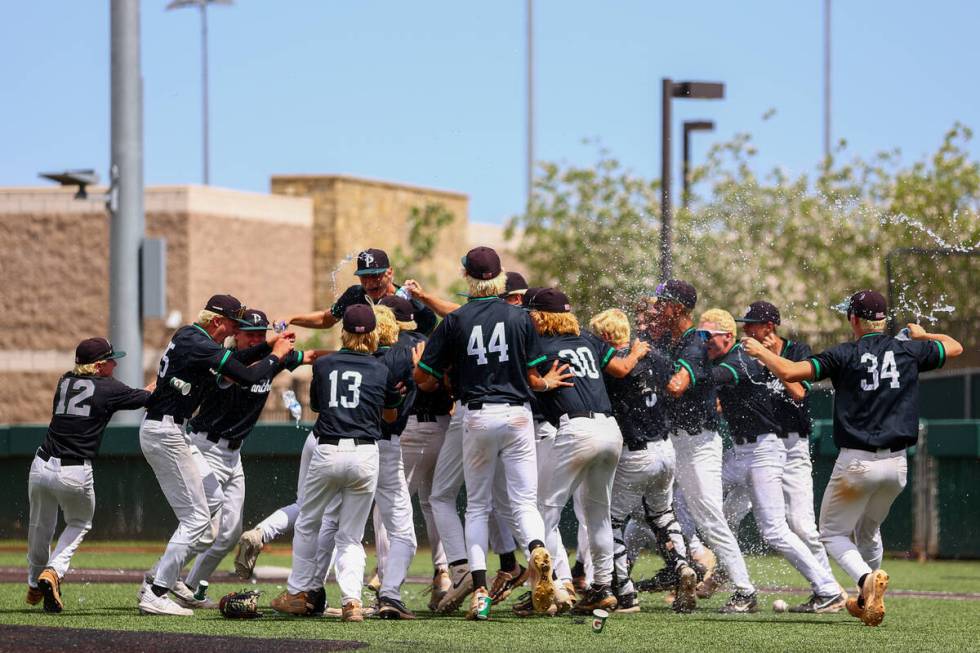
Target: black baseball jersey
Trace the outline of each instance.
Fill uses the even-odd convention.
[[[683,333],[679,339],[669,345],[669,352],[675,373],[683,368],[687,370],[691,378],[690,386],[680,397],[675,398],[668,395],[664,397],[672,429],[682,429],[695,435],[706,429],[711,430],[717,429],[718,419],[716,407],[717,392],[711,377],[712,367],[707,353],[706,344],[699,338],[693,326]]]
[[[393,435],[400,435],[404,429],[411,409],[418,393],[418,389],[413,377],[414,367],[412,356],[412,348],[417,341],[413,339],[407,339],[403,342],[401,339],[392,346],[379,347],[375,354],[376,358],[380,359],[388,369],[396,384],[400,382],[406,386],[406,393],[401,404],[398,408],[398,416],[395,422],[389,423],[382,421],[382,437],[389,438]]]
[[[757,360],[745,353],[740,344],[735,344],[727,354],[716,360],[711,375],[716,385],[724,416],[736,444],[740,444],[751,438],[772,432],[783,437],[784,433],[777,416],[777,396],[785,390],[782,382]]]
[[[595,412],[611,414],[612,410],[602,372],[616,353],[616,349],[591,334],[584,333],[579,335],[542,336],[539,340],[541,353],[546,359],[538,365],[539,374],[545,375],[556,360],[569,365],[568,371],[574,374],[571,387],[561,387],[537,393],[543,414],[548,421],[557,424],[560,417],[568,413]]]
[[[670,427],[664,400],[666,385],[672,374],[672,366],[665,350],[655,346],[643,357],[625,378],[606,377],[606,385],[613,413],[619,425],[626,445],[638,445],[646,442],[667,439]],[[630,345],[617,351],[617,356],[626,357],[630,351]]]
[[[527,370],[545,360],[539,349],[539,339],[527,312],[496,297],[471,298],[464,306],[449,314],[438,326],[428,342],[419,367],[440,379],[448,368],[453,367],[453,388],[464,405],[470,402],[501,403],[523,403],[529,401],[531,393],[526,378]]]
[[[809,394],[801,401],[794,400],[787,392],[781,392],[776,395],[776,408],[778,421],[786,434],[796,433],[805,438],[809,436],[812,430],[812,422],[809,410]],[[804,343],[796,341],[784,340],[780,356],[789,360],[796,361],[807,360],[812,354],[810,347]],[[811,388],[811,383],[805,380],[802,384],[808,393]]]
[[[833,426],[835,443],[838,447],[868,450],[886,449],[899,450],[916,444],[918,433],[918,372],[940,368],[945,363],[946,353],[943,344],[937,341],[902,341],[881,333],[870,333],[855,341],[843,343],[810,358],[815,380],[830,379],[835,389]]]
[[[151,394],[145,390],[132,388],[111,377],[85,376],[66,373],[59,381],[53,401],[53,415],[42,447],[51,456],[90,459],[97,455],[106,425],[116,411],[142,408]]]
[[[382,434],[382,412],[384,408],[393,408],[400,405],[402,398],[395,388],[396,380],[381,360],[371,355],[343,349],[336,353],[319,359],[314,363],[310,393],[311,409],[319,414],[312,432],[318,437],[370,438],[379,439]]]
[[[264,343],[236,354],[215,342],[200,325],[192,324],[177,329],[161,358],[156,387],[146,405],[148,414],[170,415],[179,421],[189,418],[200,404],[206,394],[216,383],[218,375],[224,375],[237,382],[248,384],[258,383],[273,376],[278,370],[279,359],[270,353],[269,346]],[[191,384],[191,392],[185,396],[171,385],[171,380],[176,378]],[[254,365],[247,366],[262,355],[266,357]]]
[[[234,383],[223,387],[215,384],[206,392],[199,411],[190,421],[189,427],[192,432],[205,433],[234,441],[241,441],[249,434],[261,415],[272,387],[272,378],[284,369],[293,370],[302,364],[304,355],[302,351],[295,350],[276,364],[274,373],[267,378],[255,383],[245,385]]]
[[[363,287],[359,283],[351,286],[338,297],[331,309],[331,314],[338,320],[342,318],[347,307],[357,304],[373,305],[375,303],[366,293]],[[414,319],[420,333],[427,335],[431,334],[439,320],[433,311],[414,297],[409,300],[413,307]]]

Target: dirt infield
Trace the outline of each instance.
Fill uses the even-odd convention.
[[[122,631],[21,626],[1,626],[0,631],[0,652],[49,651],[74,651],[82,653],[104,653],[108,651],[140,651],[144,653],[187,653],[191,651],[216,650],[233,651],[237,653],[275,653],[291,651],[302,651],[306,653],[321,651],[338,651],[359,649],[367,646],[365,642],[333,640],[275,639],[200,635],[158,632],[153,633]]]

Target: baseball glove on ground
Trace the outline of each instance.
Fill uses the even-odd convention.
[[[238,619],[248,619],[262,616],[258,609],[258,599],[260,592],[252,590],[244,591],[232,592],[222,597],[219,602],[219,610],[222,615],[227,618]]]

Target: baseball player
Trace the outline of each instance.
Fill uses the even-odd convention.
[[[785,433],[786,458],[782,482],[786,506],[786,517],[790,530],[797,535],[831,576],[832,572],[826,550],[821,541],[815,518],[811,459],[809,438],[812,427],[808,404],[811,383],[805,380],[801,384],[807,394],[799,402],[777,388],[776,416]],[[791,361],[805,361],[813,354],[810,347],[802,342],[783,339],[776,333],[781,321],[779,309],[768,301],[752,302],[744,317],[734,320],[742,323],[745,334],[764,344],[771,351]],[[731,504],[726,494],[726,514],[732,522],[742,511],[751,507],[751,501],[741,500],[741,492],[736,489]]]
[[[941,367],[947,359],[962,354],[962,345],[948,335],[927,333],[919,324],[908,324],[910,340],[901,340],[885,334],[887,307],[884,297],[871,289],[855,293],[847,302],[847,316],[855,339],[799,362],[782,358],[751,337],[743,340],[744,351],[762,362],[785,383],[830,379],[835,389],[834,414],[834,442],[841,449],[821,504],[819,531],[828,552],[858,585],[860,595],[846,599],[847,611],[869,626],[879,626],[885,615],[884,595],[890,577],[880,567],[883,555],[880,528],[894,500],[907,483],[907,448],[916,444],[918,436],[918,373]]]
[[[365,556],[361,541],[378,481],[379,461],[377,442],[381,435],[381,421],[393,422],[402,399],[389,369],[372,355],[377,347],[375,312],[368,306],[356,304],[347,308],[343,317],[342,350],[315,362],[311,389],[311,408],[319,414],[313,430],[317,441],[304,481],[302,501],[293,539],[293,566],[284,592],[273,600],[272,607],[279,612],[304,615],[313,613],[316,595],[323,591],[323,577],[317,573],[318,536],[324,520],[336,522],[336,573],[342,596],[342,620],[350,622],[363,622],[361,601]]]
[[[735,590],[729,601],[720,609],[724,613],[744,613],[757,611],[757,597],[736,539],[725,519],[722,507],[723,499],[721,478],[722,442],[717,432],[716,391],[711,379],[711,369],[705,344],[697,334],[691,315],[697,301],[697,293],[694,287],[683,281],[672,279],[657,286],[651,317],[660,329],[670,334],[669,351],[675,372],[666,386],[668,414],[672,425],[671,438],[676,456],[676,486],[683,493],[694,520],[730,577]]]
[[[552,559],[544,544],[545,528],[536,506],[537,480],[532,419],[529,403],[530,389],[546,391],[567,383],[570,373],[559,371],[557,361],[544,377],[535,368],[542,360],[538,351],[538,337],[526,312],[499,299],[506,283],[497,253],[492,248],[478,247],[469,251],[462,261],[469,290],[469,302],[444,318],[429,340],[415,377],[422,391],[433,388],[451,366],[463,408],[463,467],[467,496],[465,533],[474,590],[467,618],[476,619],[484,602],[490,599],[486,575],[486,555],[494,479],[499,460],[506,479],[506,489],[517,527],[517,537],[529,553],[534,610],[544,613],[552,606],[555,588],[552,577]]]
[[[387,253],[380,249],[370,248],[357,254],[355,274],[361,283],[350,286],[337,299],[331,309],[312,313],[293,316],[286,320],[288,324],[310,328],[325,329],[333,327],[342,317],[347,307],[357,304],[377,304],[384,297],[395,294],[401,288],[393,283],[394,274]],[[431,333],[437,322],[435,312],[413,297],[412,302],[418,330],[424,334]]]
[[[784,383],[772,377],[768,370],[747,354],[735,340],[735,321],[728,312],[720,309],[710,309],[702,315],[699,329],[706,339],[708,356],[715,363],[710,375],[717,388],[724,416],[730,428],[735,448],[740,456],[748,459],[753,512],[762,535],[770,546],[777,551],[807,579],[813,591],[808,601],[790,610],[800,613],[825,613],[841,611],[847,598],[835,580],[828,566],[817,559],[803,541],[788,527],[783,482],[783,472],[786,462],[785,434],[777,416],[777,406],[784,392],[797,399],[803,399],[804,390],[799,383]]]
[[[116,352],[105,338],[90,338],[80,342],[76,348],[74,369],[62,376],[58,383],[53,402],[52,418],[44,440],[32,461],[28,486],[30,513],[28,535],[28,588],[26,602],[33,606],[42,601],[45,612],[62,612],[61,583],[70,566],[72,556],[91,527],[95,504],[94,480],[91,460],[97,456],[106,425],[116,411],[141,409],[150,395],[149,389],[132,389],[112,377],[116,362],[125,352]],[[59,507],[63,514],[65,525],[53,552],[49,548],[57,527]]]
[[[540,336],[540,351],[546,357],[537,370],[543,373],[556,362],[568,365],[574,376],[574,385],[544,392],[539,395],[544,415],[558,425],[551,460],[553,467],[550,474],[539,477],[539,504],[551,550],[557,550],[556,534],[562,510],[579,485],[583,485],[583,506],[595,581],[573,608],[573,613],[590,614],[595,609],[615,609],[617,602],[612,590],[613,570],[613,536],[610,518],[610,507],[613,482],[622,447],[622,436],[611,409],[602,373],[607,373],[620,378],[628,374],[648,351],[650,347],[637,339],[628,357],[617,357],[615,348],[590,334],[581,334],[567,296],[557,289],[549,288],[537,293],[530,301],[530,316]],[[571,581],[571,569],[558,570],[559,581]]]
[[[140,428],[140,447],[180,523],[161,558],[148,575],[139,593],[139,610],[145,614],[190,616],[194,613],[168,598],[167,593],[174,590],[187,603],[195,601],[193,594],[177,577],[193,549],[203,538],[211,536],[211,518],[204,486],[184,425],[201,403],[206,388],[215,384],[219,374],[237,383],[250,385],[263,382],[279,369],[282,359],[293,350],[292,334],[287,333],[273,336],[271,346],[266,343],[234,354],[220,344],[241,326],[245,307],[231,295],[214,295],[208,301],[197,322],[178,329],[161,357],[156,387],[146,404],[147,411]]]
[[[648,351],[628,375],[620,379],[613,378],[606,381],[613,413],[622,430],[624,442],[613,485],[611,514],[615,545],[614,560],[614,586],[619,612],[638,612],[637,592],[631,579],[626,532],[627,521],[642,518],[654,533],[660,554],[664,558],[676,596],[672,606],[676,612],[691,612],[696,605],[695,588],[698,577],[687,561],[686,544],[672,510],[672,500],[675,471],[675,455],[669,436],[669,424],[661,395],[673,369],[662,347],[644,343]],[[595,316],[590,323],[592,330],[617,350],[617,356],[626,356],[634,353],[630,346],[630,328],[627,316],[618,309],[610,309]]]
[[[312,364],[323,352],[294,350],[281,359],[269,377],[261,382],[245,386],[233,383],[225,385],[214,384],[207,392],[197,415],[189,422],[188,429],[191,442],[200,454],[195,455],[212,515],[212,528],[217,534],[211,546],[204,551],[199,552],[185,582],[186,587],[195,588],[201,580],[208,580],[221,561],[239,540],[242,530],[242,515],[245,492],[245,479],[241,459],[241,447],[262,413],[272,387],[272,378],[285,368],[292,371],[302,364]],[[243,316],[244,323],[234,337],[236,352],[263,345],[271,328],[266,313],[256,309],[247,309]],[[183,604],[179,594],[174,601]]]

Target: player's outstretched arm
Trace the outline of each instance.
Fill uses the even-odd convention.
[[[527,374],[528,383],[533,391],[538,392],[545,392],[561,387],[570,387],[574,385],[569,379],[573,378],[574,374],[568,371],[570,366],[567,363],[559,367],[559,361],[555,359],[549,371],[543,376],[535,369],[530,369]]]
[[[405,281],[403,286],[411,292],[412,296],[427,306],[435,312],[439,317],[443,318],[450,313],[460,308],[460,304],[426,293],[419,283],[415,279],[410,279]]]
[[[910,338],[914,340],[932,340],[941,342],[945,351],[946,358],[952,358],[961,355],[964,350],[961,344],[953,338],[944,334],[935,334],[926,332],[922,326],[918,324],[910,323],[908,325]]]
[[[333,327],[339,320],[328,310],[324,310],[311,313],[296,315],[289,318],[285,321],[289,325],[298,326],[308,328],[325,329]]]
[[[809,361],[794,362],[784,358],[767,349],[764,345],[754,338],[746,337],[741,340],[744,351],[748,354],[756,358],[785,383],[792,383],[812,380],[814,376],[814,369]]]
[[[638,363],[650,350],[650,344],[639,339],[635,339],[628,355],[624,357],[614,357],[610,359],[605,368],[605,372],[616,378],[622,378],[628,375],[635,367]]]

